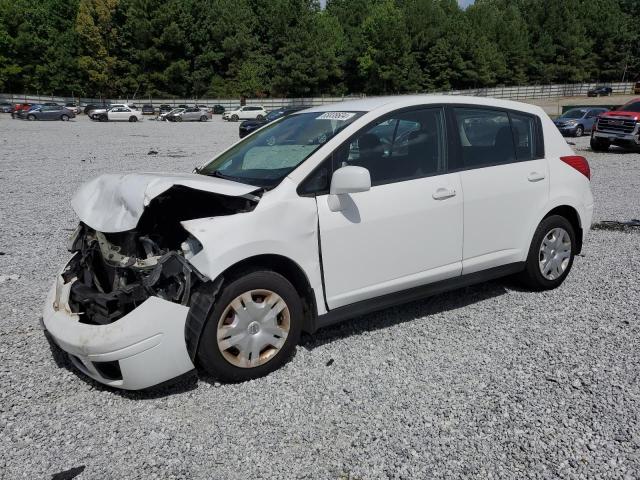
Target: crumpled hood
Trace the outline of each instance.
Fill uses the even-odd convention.
[[[104,174],[82,185],[71,201],[72,207],[82,222],[95,230],[107,233],[122,232],[135,228],[146,206],[155,198],[174,186],[179,185],[197,190],[235,197],[244,196],[260,188],[219,178],[195,174],[153,173],[135,173],[133,174]]]

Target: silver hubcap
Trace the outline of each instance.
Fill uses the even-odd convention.
[[[279,295],[269,290],[251,290],[237,297],[227,306],[218,323],[217,334],[217,340],[218,348],[228,362],[237,367],[251,368],[264,364],[274,357],[284,344],[288,336],[290,325],[290,313],[287,305]]]
[[[568,232],[562,228],[554,228],[546,234],[542,241],[539,253],[539,265],[542,275],[549,280],[554,280],[560,277],[568,267],[571,256],[571,241]]]

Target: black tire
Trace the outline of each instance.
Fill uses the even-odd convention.
[[[108,115],[106,114],[102,114],[97,117],[98,121],[103,122],[107,122],[108,120]]]
[[[553,215],[543,219],[537,228],[533,236],[526,262],[525,269],[519,276],[519,280],[527,287],[535,291],[540,291],[553,289],[558,287],[564,280],[571,270],[577,249],[576,236],[572,225],[566,218],[558,215]],[[554,279],[549,279],[544,276],[541,270],[540,263],[541,248],[543,240],[552,230],[557,228],[562,228],[567,232],[571,242],[569,262],[561,275]]]
[[[69,116],[65,114],[63,114],[62,116],[61,114],[60,120],[63,121],[67,121],[69,120]]]
[[[262,121],[264,118],[264,116],[260,114],[258,115],[257,115],[256,119],[260,121]]]
[[[200,117],[200,121],[202,122],[206,122],[208,120],[207,116],[204,115]]]
[[[238,115],[234,114],[233,116],[232,114],[231,120],[235,122],[237,122],[239,119]]]
[[[610,142],[606,140],[592,136],[590,142],[591,149],[596,152],[607,152],[610,147]]]
[[[182,122],[183,120],[181,116],[176,116],[175,118],[174,116],[174,121],[178,122]]]
[[[32,114],[29,114],[27,117],[27,118],[29,121],[33,121],[36,120],[36,116]]]
[[[581,125],[576,126],[575,137],[582,137],[582,136],[584,133],[584,127]]]
[[[288,361],[300,339],[304,313],[301,299],[292,284],[284,276],[269,270],[255,270],[246,272],[230,281],[224,286],[212,312],[206,323],[201,336],[197,354],[198,362],[207,372],[220,381],[229,382],[240,382],[265,376],[283,365]],[[276,354],[264,364],[250,368],[245,368],[234,365],[224,357],[218,345],[217,338],[218,322],[230,303],[240,295],[251,290],[262,290],[260,289],[273,291],[283,299],[289,310],[290,323],[288,335],[284,344]]]
[[[135,116],[130,116],[129,121],[129,122],[134,123],[138,121],[138,118]]]

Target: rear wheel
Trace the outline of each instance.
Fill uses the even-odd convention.
[[[135,116],[130,116],[129,121],[130,122],[134,123],[138,121],[138,118]]]
[[[581,137],[584,133],[584,127],[583,127],[580,125],[579,124],[576,128],[575,135],[577,137]]]
[[[178,122],[182,122],[183,120],[181,116],[177,116],[176,118],[175,116],[175,121]]]
[[[61,114],[60,120],[63,121],[67,121],[69,120],[69,116],[65,114],[63,114],[62,116]]]
[[[590,145],[592,150],[598,152],[603,152],[607,151],[610,147],[611,143],[607,140],[592,136],[590,141]]]
[[[262,120],[264,119],[264,116],[260,114],[258,115],[257,115],[256,119],[261,121]]]
[[[198,358],[200,363],[208,372],[219,380],[233,382],[244,381],[264,376],[283,365],[292,354],[300,338],[303,316],[302,302],[296,290],[288,280],[276,272],[265,270],[257,270],[246,273],[225,286],[203,330],[198,350]]]
[[[529,288],[539,291],[553,289],[559,286],[567,276],[572,266],[576,249],[575,232],[570,222],[564,217],[557,215],[553,215],[544,219],[535,231],[527,258],[525,270],[521,273],[520,278]]]
[[[200,121],[202,122],[206,122],[208,118],[206,118],[208,117],[204,115],[200,117]]]

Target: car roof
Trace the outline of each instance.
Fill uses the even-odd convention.
[[[443,104],[465,104],[510,109],[538,114],[540,114],[541,109],[536,106],[520,102],[484,97],[453,95],[432,95],[424,94],[422,95],[405,95],[391,96],[371,97],[312,107],[304,111],[304,113],[315,112],[347,111],[366,112],[372,112],[379,109],[391,110],[416,105]]]

